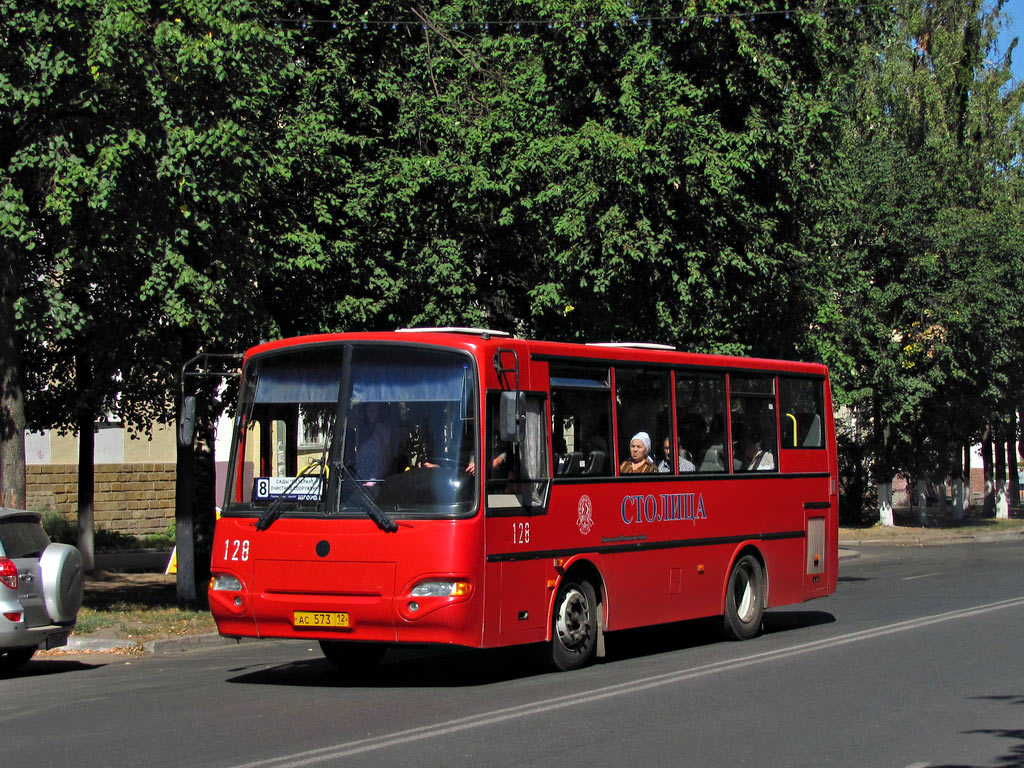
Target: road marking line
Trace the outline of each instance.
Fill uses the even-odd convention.
[[[756,653],[740,658],[715,662],[568,695],[500,709],[411,729],[237,765],[232,768],[296,768],[418,741],[435,738],[507,721],[665,686],[721,672],[732,671],[759,664],[837,647],[942,623],[976,616],[1008,608],[1024,606],[1024,596],[890,624],[784,648]]]
[[[926,578],[935,576],[942,575],[942,572],[933,572],[935,573],[922,574],[908,577],[904,577],[902,580],[906,581]]]

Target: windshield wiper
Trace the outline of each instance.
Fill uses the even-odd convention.
[[[255,525],[256,529],[260,531],[266,530],[285,510],[284,505],[285,501],[297,501],[287,497],[296,489],[303,478],[309,475],[314,467],[324,467],[324,459],[312,459],[292,480],[282,493],[278,495],[258,519]]]
[[[351,485],[357,496],[362,502],[366,513],[383,532],[393,533],[397,531],[399,526],[384,510],[380,508],[372,498],[368,495],[363,487],[348,468],[344,466],[343,462],[339,461],[332,465],[340,472],[344,480]]]

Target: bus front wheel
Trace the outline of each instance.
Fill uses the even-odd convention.
[[[319,644],[324,655],[334,666],[347,671],[363,671],[380,663],[387,650],[387,646],[383,644],[371,643],[357,643],[341,641],[320,640]]]
[[[748,553],[737,560],[730,574],[726,594],[724,622],[725,633],[730,639],[745,640],[754,637],[761,631],[764,611],[764,572],[758,559]]]
[[[554,608],[550,654],[551,666],[557,670],[568,671],[588,665],[594,659],[598,634],[598,606],[595,589],[587,580],[566,580],[559,589]]]

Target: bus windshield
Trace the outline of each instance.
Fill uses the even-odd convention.
[[[253,358],[244,370],[224,514],[264,514],[271,506],[273,516],[324,516],[446,517],[471,515],[477,507],[476,386],[471,357],[457,352],[398,345],[354,345],[327,344],[277,351]]]

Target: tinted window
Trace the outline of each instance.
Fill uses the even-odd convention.
[[[33,519],[16,518],[0,520],[0,547],[3,555],[13,559],[35,557],[39,556],[49,543],[49,539],[40,524]]]
[[[733,445],[733,468],[734,472],[759,471],[772,471],[777,469],[777,423],[775,407],[774,387],[775,381],[773,376],[730,376],[731,433]]]
[[[578,366],[552,365],[550,370],[551,380],[551,425],[555,475],[576,475],[607,476],[612,474],[611,409],[611,391],[608,385],[608,368],[585,368]]]
[[[823,380],[779,377],[779,390],[782,448],[824,448],[823,411]]]
[[[676,401],[680,465],[685,468],[685,461],[692,462],[696,470],[702,472],[728,472],[728,456],[726,436],[725,374],[701,374],[686,372],[676,372]]]
[[[484,452],[487,501],[489,510],[513,509],[536,510],[545,506],[548,486],[548,467],[546,420],[546,399],[541,395],[523,392],[522,416],[524,420],[522,440],[515,442],[507,442],[501,438],[500,415],[502,391],[487,392],[486,410],[487,424],[487,439]]]
[[[616,404],[618,416],[618,444],[621,472],[631,472],[630,442],[632,438],[641,433],[646,434],[651,443],[646,463],[654,468],[661,459],[661,447],[666,437],[671,441],[670,392],[669,373],[616,368]]]

